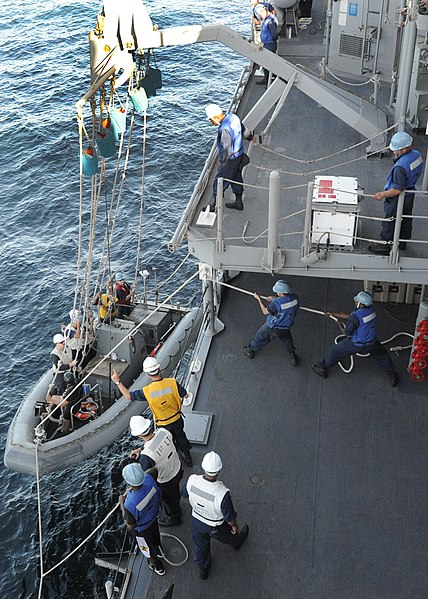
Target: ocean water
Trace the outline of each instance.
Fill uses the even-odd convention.
[[[2,389],[0,419],[1,446],[3,451],[9,425],[20,402],[50,363],[51,337],[67,319],[68,310],[72,307],[76,268],[78,229],[77,224],[79,193],[78,143],[74,104],[89,86],[87,35],[102,4],[90,1],[46,0],[23,2],[5,0],[0,16],[2,70],[0,76],[2,91],[0,118],[1,264],[4,291],[1,299],[0,344]],[[149,107],[141,268],[156,268],[159,281],[165,280],[187,253],[185,246],[172,255],[165,249],[194,186],[213,140],[214,130],[205,119],[204,106],[211,101],[227,106],[245,60],[218,44],[199,44],[194,46],[162,49],[156,53],[165,86]],[[116,466],[130,443],[126,434],[90,460],[42,479],[41,494],[43,563],[45,571],[69,553],[100,521],[116,502],[119,479]],[[1,513],[0,589],[6,596],[21,599],[38,597],[40,557],[35,479],[3,469],[1,473],[2,502]],[[94,552],[113,548],[122,541],[117,519],[108,522],[109,534],[97,534],[82,550],[44,580],[42,598],[72,597],[78,599],[104,596],[105,571],[93,565]],[[168,0],[146,2],[153,20],[161,27],[223,22],[244,34],[249,35],[250,2],[239,0],[231,5],[204,0],[185,5]],[[141,162],[137,153],[131,161],[112,257],[112,269],[124,271],[131,281],[134,273]],[[190,259],[178,280],[171,281],[167,289],[171,291],[195,270],[195,262]],[[196,284],[178,299],[188,306],[198,301]]]

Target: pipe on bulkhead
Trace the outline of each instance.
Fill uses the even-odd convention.
[[[398,131],[404,131],[405,125],[405,119],[407,108],[410,86],[411,75],[417,34],[416,21],[410,21],[404,29],[403,40],[400,56],[399,72],[398,79],[398,90],[395,111],[395,120],[398,124]]]

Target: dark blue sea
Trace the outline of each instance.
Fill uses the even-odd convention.
[[[0,140],[1,244],[3,292],[1,297],[0,342],[2,394],[0,418],[2,450],[5,444],[8,427],[20,402],[49,366],[52,335],[59,330],[73,304],[78,240],[79,172],[78,139],[74,104],[89,88],[87,33],[93,28],[101,3],[85,0],[43,0],[26,2],[5,0],[0,16],[1,82]],[[156,267],[159,281],[165,280],[187,253],[187,246],[172,254],[165,248],[186,205],[216,133],[205,118],[204,107],[209,101],[227,106],[245,60],[218,44],[200,44],[192,46],[162,49],[155,54],[163,75],[164,87],[149,106],[141,269]],[[42,546],[45,571],[69,553],[92,530],[117,501],[119,482],[115,466],[129,446],[130,438],[125,435],[85,462],[41,479]],[[39,541],[35,479],[3,469],[1,473],[2,500],[1,515],[0,588],[4,596],[19,599],[36,598],[39,590]],[[42,598],[70,597],[79,599],[105,596],[104,587],[107,571],[94,566],[94,552],[112,548],[122,540],[117,521],[111,520],[107,536],[99,534],[77,554],[44,580]],[[161,28],[189,24],[225,23],[244,34],[249,35],[250,2],[243,0],[230,4],[204,0],[185,4],[170,0],[151,0],[146,3],[154,22]],[[124,271],[128,279],[133,280],[139,208],[141,162],[138,155],[132,157],[112,257],[112,269]],[[195,270],[195,261],[189,261],[181,274],[167,288],[170,292]],[[198,302],[196,285],[178,298],[184,306]]]

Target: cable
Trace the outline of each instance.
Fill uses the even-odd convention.
[[[167,558],[162,548],[160,552],[162,559],[163,559],[170,565],[176,567],[178,567],[184,564],[188,559],[189,553],[187,548],[183,541],[177,537],[169,533],[161,532],[160,535],[162,537],[166,537],[174,539],[183,547],[185,555],[185,559],[180,562],[176,563],[172,562]]]

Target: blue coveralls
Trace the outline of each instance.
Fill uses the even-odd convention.
[[[386,191],[390,189],[405,190],[414,190],[417,181],[423,169],[423,162],[420,153],[416,150],[410,150],[396,160],[388,176],[384,189]],[[389,198],[384,198],[384,212],[385,218],[396,217],[399,195]],[[382,222],[380,236],[383,241],[392,241],[394,233],[395,221]],[[412,219],[408,218],[404,218],[401,225],[400,236],[401,239],[410,239],[412,230]],[[403,215],[411,215],[414,201],[414,193],[406,193],[404,198]]]
[[[161,496],[160,491],[155,481],[149,474],[145,474],[143,484],[135,490],[128,491],[124,504],[125,510],[125,518],[128,524],[135,524],[135,531],[137,536],[144,537],[149,548],[151,558],[157,558],[158,553],[158,549],[161,545],[157,518]],[[145,501],[148,501],[144,506]]]
[[[297,295],[291,293],[284,296],[280,296],[272,300],[267,307],[269,314],[264,325],[257,331],[253,339],[249,344],[249,348],[256,352],[273,340],[274,338],[279,337],[284,346],[285,350],[290,353],[294,352],[295,348],[290,329],[294,322],[294,319],[299,307],[299,301]]]
[[[218,129],[217,142],[218,155],[220,163],[217,174],[213,183],[213,197],[216,201],[218,180],[220,178],[225,179],[223,186],[224,191],[231,185],[234,194],[241,197],[243,193],[242,160],[244,154],[243,139],[243,126],[238,116],[232,113],[228,113],[221,122]],[[230,184],[226,179],[229,179],[235,182]]]
[[[261,28],[260,39],[265,49],[270,51],[276,53],[277,49],[278,29],[278,21],[275,15],[269,14],[262,22]],[[269,71],[264,68],[264,77],[267,82]]]
[[[240,545],[241,539],[239,534],[232,534],[230,525],[227,523],[236,519],[237,514],[234,508],[230,493],[228,491],[221,502],[221,510],[225,521],[219,526],[213,527],[192,516],[192,537],[195,549],[195,556],[194,560],[199,568],[207,568],[211,562],[210,543],[210,539],[212,538],[229,545],[235,546]],[[188,493],[186,487],[182,487],[182,496],[188,498]]]
[[[372,307],[360,307],[352,313],[345,325],[345,331],[348,336],[337,344],[333,345],[327,354],[320,362],[323,367],[327,369],[346,357],[359,353],[363,354],[370,353],[373,358],[383,371],[390,373],[394,373],[394,366],[392,360],[383,346],[376,338],[376,315]]]

